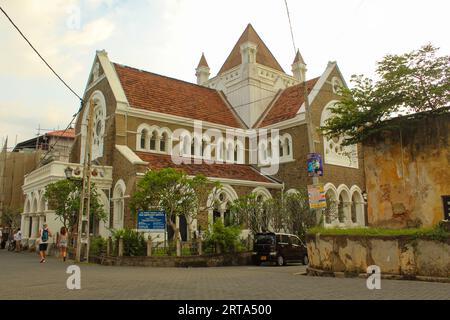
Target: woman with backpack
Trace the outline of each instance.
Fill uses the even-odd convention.
[[[67,230],[65,227],[61,227],[60,232],[60,234],[58,244],[60,251],[60,257],[64,257],[63,258],[64,263],[66,260],[67,251],[68,241],[68,237]]]
[[[47,224],[44,224],[43,227],[44,228],[40,230],[39,245],[40,258],[41,257],[40,263],[44,263],[45,261],[46,253],[48,246],[49,237],[52,237],[52,235],[49,229]]]

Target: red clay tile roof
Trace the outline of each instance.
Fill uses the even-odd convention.
[[[240,45],[248,41],[255,43],[257,46],[256,62],[266,66],[280,71],[284,73],[284,71],[273,55],[253,28],[251,24],[249,24],[241,36],[223,65],[218,74],[225,72],[241,64],[242,62],[240,49]]]
[[[170,155],[164,155],[142,152],[135,152],[143,160],[149,163],[148,168],[153,169],[173,168],[182,170],[189,175],[203,174],[207,177],[214,178],[222,178],[244,180],[259,182],[273,183],[273,181],[259,173],[259,172],[248,165],[238,164],[212,164],[210,165],[205,163],[199,164],[183,164],[177,165],[172,162]]]
[[[132,107],[162,113],[216,123],[237,128],[243,128],[234,112],[224,101],[218,91],[190,83],[125,66],[114,64],[117,73],[128,100]]]
[[[294,86],[287,88],[280,93],[279,96],[263,115],[258,127],[263,127],[286,120],[293,118],[297,113],[304,101],[304,93],[303,84],[299,84]],[[307,81],[307,86],[309,94],[315,85],[319,78],[320,77]]]
[[[75,138],[75,129],[71,128],[70,128],[65,131],[66,130],[62,130],[52,131],[45,134],[48,136],[62,137],[69,138]]]

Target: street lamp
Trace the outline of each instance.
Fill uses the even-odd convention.
[[[73,169],[70,167],[68,167],[64,170],[66,178],[70,180],[72,178],[73,174]]]

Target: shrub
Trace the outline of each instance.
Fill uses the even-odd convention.
[[[89,250],[91,255],[97,256],[101,255],[101,254],[106,252],[106,246],[107,244],[106,239],[105,239],[100,236],[96,237],[94,237],[90,239],[90,248]]]
[[[143,234],[131,229],[121,229],[119,230],[112,230],[112,236],[114,240],[114,243],[118,244],[119,238],[123,238],[124,252],[123,251],[124,256],[146,256],[146,242]],[[116,245],[114,250],[116,254],[118,249]]]
[[[224,226],[223,222],[219,218],[213,225],[212,231],[207,231],[205,241],[205,252],[209,253],[214,246],[219,246],[223,253],[231,252],[235,252],[241,249],[240,239],[239,238],[241,231],[239,226]]]
[[[379,235],[394,236],[412,236],[417,238],[424,237],[430,237],[435,240],[441,240],[450,237],[450,233],[446,231],[444,227],[440,224],[430,228],[408,228],[398,229],[378,228],[374,227],[362,228],[333,228],[315,227],[308,230],[308,233],[316,234],[318,233],[322,234],[337,235],[358,235],[375,236]]]

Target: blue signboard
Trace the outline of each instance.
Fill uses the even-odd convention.
[[[166,222],[165,213],[162,211],[138,211],[137,227],[138,231],[145,232],[164,232],[166,229]]]
[[[311,177],[316,177],[323,176],[323,167],[322,160],[320,154],[316,153],[309,153],[307,157],[307,164],[308,176]]]

